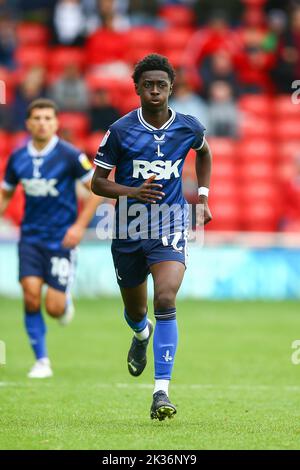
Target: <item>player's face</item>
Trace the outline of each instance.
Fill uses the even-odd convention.
[[[169,77],[166,71],[154,70],[152,71],[143,72],[138,83],[135,86],[137,94],[140,96],[141,102],[142,107],[146,108],[152,111],[163,109],[168,105],[168,99],[171,93],[172,89],[172,85]]]
[[[36,108],[31,111],[31,115],[26,121],[26,126],[32,137],[35,140],[43,142],[48,142],[56,132],[58,128],[58,121],[55,112],[52,108]]]

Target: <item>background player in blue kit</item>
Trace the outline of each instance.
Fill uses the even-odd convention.
[[[67,324],[73,317],[74,309],[70,293],[70,285],[74,272],[74,250],[82,238],[86,227],[93,216],[100,199],[93,194],[89,195],[79,216],[77,214],[77,202],[75,190],[75,184],[78,179],[89,189],[92,176],[92,166],[85,155],[79,150],[56,136],[58,126],[56,103],[46,99],[39,99],[32,102],[28,109],[26,125],[32,138],[26,146],[14,152],[8,162],[0,196],[0,215],[4,212],[18,183],[22,183],[25,194],[25,213],[22,223],[19,247],[19,278],[23,289],[25,316],[25,327],[36,358],[35,363],[28,375],[31,378],[43,378],[53,376],[46,346],[46,327],[41,311],[41,293],[44,282],[48,285],[45,301],[46,310],[51,317],[58,318],[62,324]]]
[[[168,389],[173,367],[177,344],[176,295],[183,279],[186,262],[186,236],[187,220],[185,216],[186,202],[182,193],[181,178],[184,161],[188,151],[192,148],[196,150],[196,168],[199,190],[199,201],[204,207],[204,223],[211,221],[211,215],[208,205],[208,192],[211,170],[211,154],[204,137],[204,128],[197,119],[191,116],[176,113],[168,107],[168,99],[171,93],[175,75],[172,67],[165,57],[152,53],[137,64],[133,76],[136,91],[141,101],[141,108],[133,111],[113,124],[103,139],[95,159],[96,169],[92,183],[92,189],[95,194],[118,199],[116,207],[116,220],[120,221],[127,210],[127,229],[134,219],[134,205],[139,201],[151,212],[154,205],[181,209],[172,212],[172,217],[162,217],[155,228],[157,236],[153,236],[153,218],[151,214],[144,223],[139,237],[131,237],[128,229],[124,236],[124,228],[120,222],[116,224],[116,235],[112,243],[112,253],[117,276],[125,308],[124,313],[127,323],[134,330],[134,335],[127,359],[129,372],[134,376],[140,375],[146,366],[146,351],[153,329],[152,323],[147,319],[147,277],[150,271],[154,282],[154,312],[156,320],[153,343],[154,352],[155,382],[150,417],[162,420],[176,414],[176,408],[169,400]],[[115,182],[107,179],[110,172],[115,167]]]

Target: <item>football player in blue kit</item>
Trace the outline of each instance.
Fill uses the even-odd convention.
[[[175,416],[176,408],[169,399],[169,383],[171,378],[178,338],[176,316],[176,296],[184,276],[186,265],[186,234],[187,230],[186,203],[182,193],[182,171],[185,158],[191,148],[196,150],[196,171],[199,189],[199,204],[203,204],[203,223],[209,222],[212,218],[208,205],[208,192],[211,170],[211,154],[204,136],[205,129],[197,119],[191,116],[176,113],[168,107],[168,99],[172,91],[175,73],[167,58],[157,54],[150,54],[136,65],[133,75],[134,84],[142,106],[118,120],[112,125],[102,141],[94,161],[97,166],[92,181],[92,191],[98,195],[117,199],[115,235],[112,242],[112,252],[117,278],[124,304],[124,318],[134,333],[127,359],[129,374],[139,376],[147,365],[146,350],[154,328],[147,316],[147,277],[150,272],[154,282],[154,313],[156,321],[153,337],[155,380],[150,418],[162,420]],[[147,207],[149,216],[141,222],[140,236],[131,236],[129,232],[136,214],[143,211]],[[154,222],[153,207],[160,209],[169,207],[173,217],[161,217]],[[115,167],[115,182],[108,180],[109,173]],[[127,220],[125,235],[122,220]]]
[[[0,193],[0,216],[4,212],[19,182],[23,185],[25,196],[25,212],[22,223],[19,247],[19,279],[23,290],[25,317],[25,326],[36,360],[28,375],[31,378],[42,378],[49,377],[53,374],[46,346],[46,326],[41,311],[41,301],[42,287],[45,282],[48,286],[45,299],[45,307],[50,316],[58,319],[61,324],[67,324],[73,317],[74,309],[70,293],[70,287],[74,271],[75,251],[101,199],[90,192],[79,215],[77,213],[77,201],[75,187],[77,179],[90,190],[90,184],[93,172],[92,166],[85,155],[75,147],[59,138],[56,134],[58,128],[57,109],[55,103],[46,99],[37,99],[29,105],[26,123],[27,129],[31,135],[31,139],[26,146],[14,152],[9,159]]]

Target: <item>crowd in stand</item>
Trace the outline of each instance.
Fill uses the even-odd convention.
[[[298,147],[300,142],[299,107],[291,104],[292,83],[300,79],[300,1],[294,0],[283,2],[279,0],[155,0],[35,0],[0,0],[0,78],[6,85],[6,106],[0,105],[0,135],[8,142],[0,144],[0,177],[3,171],[6,149],[10,150],[24,138],[24,120],[28,103],[37,97],[46,96],[55,99],[61,112],[61,136],[79,145],[85,142],[85,150],[92,156],[99,142],[100,135],[107,130],[110,124],[139,104],[131,79],[134,63],[148,53],[157,52],[167,56],[176,68],[177,76],[173,94],[170,104],[176,111],[197,116],[206,127],[216,154],[216,161],[222,158],[220,182],[231,166],[229,157],[225,167],[224,152],[232,143],[231,152],[236,153],[239,145],[246,147],[251,139],[260,142],[265,165],[270,152],[281,156],[264,170],[256,165],[262,172],[257,178],[263,178],[263,171],[272,172],[273,184],[278,184],[278,173],[288,166],[297,169]],[[223,195],[221,216],[215,224],[216,229],[253,229],[251,223],[241,223],[241,209],[230,202],[236,197],[237,184],[233,182],[228,192],[228,205]],[[262,218],[261,230],[285,229],[288,225],[287,217],[280,217],[265,207],[265,211],[253,210],[253,220]],[[188,173],[186,179],[188,190],[193,194],[195,183],[190,186]],[[219,146],[218,139],[223,139],[223,147]],[[216,195],[215,205],[218,213],[218,199]],[[268,193],[264,200],[272,199]]]

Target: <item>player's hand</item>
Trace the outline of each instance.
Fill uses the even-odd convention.
[[[197,220],[197,224],[201,226],[201,225],[205,225],[211,221],[212,219],[212,215],[208,205],[208,198],[205,196],[200,196],[199,199],[199,203],[203,205],[203,212],[201,209],[201,213],[200,220]]]
[[[159,190],[163,188],[162,184],[154,183],[153,182],[157,175],[153,175],[145,181],[140,187],[135,188],[131,188],[129,196],[142,202],[151,203],[155,203],[160,200],[165,196],[165,192]]]
[[[68,229],[62,242],[62,245],[66,248],[73,248],[78,245],[83,237],[85,231],[84,228],[79,225],[75,223],[71,226]]]

